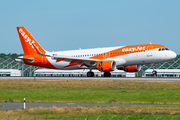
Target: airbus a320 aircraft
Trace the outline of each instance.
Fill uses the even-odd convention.
[[[104,77],[110,77],[111,73],[110,72],[115,70],[115,69],[127,71],[125,72],[136,72],[140,70],[141,69],[141,65],[146,64],[152,64],[164,62],[172,60],[176,58],[176,53],[170,50],[165,46],[157,44],[150,44],[134,45],[126,46],[110,47],[102,48],[88,49],[84,49],[65,51],[53,52],[49,52],[43,49],[39,44],[31,35],[26,29],[25,27],[17,27],[17,29],[22,46],[25,55],[14,59],[19,62],[24,62],[25,64],[42,67],[47,68],[64,70],[81,69],[88,69],[91,71],[87,72],[87,77],[92,77],[94,76],[93,69],[97,69],[102,72],[104,72]],[[158,73],[153,69],[153,74],[154,74]]]

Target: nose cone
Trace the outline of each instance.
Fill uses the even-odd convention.
[[[175,52],[171,51],[169,55],[170,59],[172,59],[172,60],[176,58],[177,56],[177,54]]]

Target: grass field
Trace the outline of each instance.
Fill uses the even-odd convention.
[[[101,81],[95,80],[0,80],[0,102],[22,102],[25,97],[27,102],[62,102],[97,103],[113,103],[148,104],[180,104],[180,82],[176,81],[107,81],[99,80]]]
[[[80,115],[84,115],[93,114],[99,116],[97,115],[106,114],[120,114],[139,115],[150,115],[148,114],[157,115],[179,115],[180,111],[180,107],[166,107],[152,106],[113,106],[99,107],[101,106],[93,107],[79,107],[81,106],[75,107],[57,107],[53,106],[55,107],[45,108],[41,107],[33,108],[19,109],[1,110],[0,111],[0,115],[8,116],[9,115],[14,115],[18,116],[23,115],[33,115],[31,116],[38,115],[55,115],[60,117],[61,116],[72,116],[74,117]]]
[[[54,102],[91,103],[112,103],[117,104],[115,103],[146,104],[180,104],[180,82],[176,81],[125,81],[99,80],[101,81],[95,80],[0,80],[0,102],[23,102],[23,98],[26,98],[26,102]],[[180,107],[166,107],[134,106],[126,106],[114,107],[65,107],[59,108],[55,107],[49,108],[28,108],[25,110],[21,109],[17,110],[14,109],[10,110],[4,110],[0,111],[1,114],[6,115],[20,115],[25,114],[36,115],[34,114],[46,115],[51,114],[60,116],[61,115],[67,115],[76,116],[80,114],[88,114],[92,113],[98,115],[104,113],[114,113],[141,114],[147,113],[156,114],[156,113],[161,114],[171,114],[180,113]]]
[[[150,116],[147,118],[151,118],[147,120],[152,120],[152,117],[156,117],[156,118],[160,117],[169,116],[170,118],[174,117],[179,118],[175,120],[177,120],[180,119],[180,114],[179,116],[180,111],[180,107],[161,107],[141,106],[124,106],[116,107],[112,106],[106,107],[65,107],[58,107],[60,108],[53,106],[55,107],[47,108],[39,107],[35,108],[19,109],[4,110],[0,110],[0,115],[7,116],[9,115],[14,119],[18,117],[19,116],[23,115],[24,119],[29,119],[30,116],[35,116],[37,115],[42,118],[43,116],[44,118],[49,115],[52,116],[56,116],[60,118],[63,116],[69,116],[75,118],[79,117],[77,116],[81,116],[82,119],[78,119],[80,120],[85,120],[85,119],[88,115],[92,115],[91,116],[90,118],[101,116],[101,120],[108,120],[115,115],[118,119],[123,120],[125,119],[120,119],[123,115],[125,117],[130,116],[131,118],[135,118],[132,120],[139,120],[139,117],[143,119],[146,116]],[[57,117],[54,117],[50,119],[54,119]],[[87,119],[89,120],[93,120],[95,119]],[[39,120],[41,119],[39,117],[39,119],[37,118]],[[162,120],[166,120],[168,119],[164,119]],[[103,118],[107,117],[106,118],[106,119]],[[112,120],[117,120],[115,119],[114,119]],[[128,119],[126,120],[131,120],[129,119]],[[108,118],[107,116],[108,114]]]

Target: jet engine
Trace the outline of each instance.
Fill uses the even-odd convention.
[[[124,70],[126,72],[139,72],[137,71],[141,70],[141,65],[132,65],[130,66],[124,66],[120,68],[117,69],[120,70]]]
[[[116,65],[115,61],[109,60],[111,61],[105,61],[97,62],[97,69],[102,72],[110,72],[115,70],[116,66]]]

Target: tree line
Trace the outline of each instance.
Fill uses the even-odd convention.
[[[3,53],[0,53],[0,58],[8,58],[8,57],[12,58],[16,58],[20,56],[23,56],[25,54],[20,54],[14,53],[10,54],[12,53],[7,54]]]

